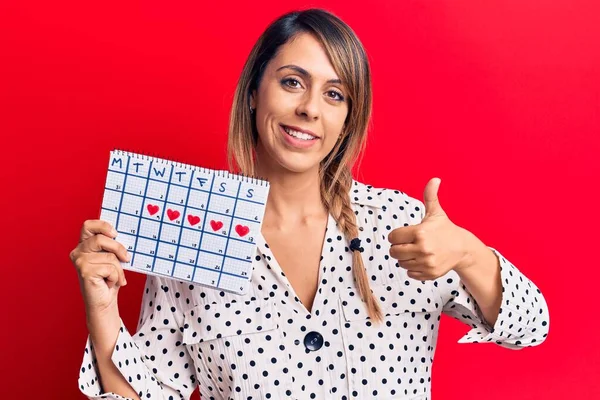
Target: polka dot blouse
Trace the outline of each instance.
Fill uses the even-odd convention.
[[[250,291],[243,296],[160,277],[147,276],[137,331],[133,336],[122,323],[112,361],[142,399],[187,399],[197,387],[203,400],[316,399],[431,399],[431,369],[435,351],[441,313],[454,317],[471,327],[458,343],[493,343],[513,350],[541,344],[548,334],[549,324],[548,308],[541,292],[534,284],[496,250],[491,248],[500,260],[503,294],[500,313],[493,328],[486,323],[474,299],[453,270],[435,280],[423,282],[410,278],[389,254],[388,233],[395,228],[420,223],[425,211],[423,203],[400,191],[376,188],[354,180],[349,194],[361,230],[359,234],[371,287],[382,307],[386,319],[381,326],[372,323],[352,279],[352,255],[333,217],[329,216],[319,271],[318,287],[311,312],[301,303],[263,237],[259,235]],[[92,399],[123,399],[115,393],[102,393],[93,348],[88,336],[78,382],[82,393]]]

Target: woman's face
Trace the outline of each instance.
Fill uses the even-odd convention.
[[[259,137],[257,151],[260,165],[269,169],[280,168],[295,172],[304,172],[318,167],[320,162],[331,152],[342,131],[348,111],[347,91],[341,82],[320,43],[311,34],[303,33],[281,47],[277,55],[268,64],[258,88],[251,96],[251,106],[255,108],[256,122]]]

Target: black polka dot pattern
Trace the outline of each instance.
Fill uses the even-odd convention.
[[[537,287],[495,249],[491,248],[500,260],[503,289],[502,305],[499,316],[493,328],[485,322],[475,301],[454,271],[433,281],[422,282],[410,278],[389,254],[388,233],[395,228],[419,223],[424,215],[424,203],[396,190],[374,188],[354,180],[349,194],[357,219],[365,264],[372,291],[379,300],[385,315],[383,324],[377,326],[369,319],[366,307],[358,295],[352,276],[352,257],[342,233],[330,215],[319,270],[319,284],[312,309],[308,311],[298,298],[263,237],[259,235],[250,292],[242,296],[159,277],[147,276],[137,332],[132,336],[123,324],[111,359],[142,399],[187,399],[197,387],[203,400],[298,399],[431,399],[431,373],[441,313],[445,313],[467,324],[471,329],[458,343],[493,343],[513,350],[541,344],[548,335],[549,315],[545,299]],[[95,356],[88,337],[79,376],[80,391],[89,398],[124,399],[115,393],[103,393],[98,380]]]

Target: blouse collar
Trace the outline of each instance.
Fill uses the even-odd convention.
[[[351,203],[352,203],[364,206],[370,206],[378,208],[383,208],[384,204],[380,197],[381,192],[377,192],[377,189],[370,185],[365,184],[357,181],[353,179],[351,187],[349,194]]]

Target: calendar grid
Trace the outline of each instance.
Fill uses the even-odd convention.
[[[123,268],[148,275],[160,276],[240,294],[245,293],[250,283],[256,245],[255,235],[260,232],[269,190],[269,183],[263,179],[233,174],[228,171],[214,170],[120,150],[113,150],[109,162],[100,218],[111,223],[119,233],[115,239],[124,246],[132,255],[130,262],[121,262]]]
[[[197,232],[201,232],[206,234],[215,236],[222,237],[222,235],[213,233],[209,231],[204,230],[200,230]],[[248,243],[248,241],[231,237],[230,236],[230,240],[238,241],[244,243]],[[252,222],[256,222],[256,221],[239,217],[235,217],[238,219],[247,221]],[[122,215],[137,217],[133,214],[121,212]],[[218,215],[229,216],[226,214],[218,213],[211,211],[211,213]],[[143,235],[139,235],[142,238],[154,240],[154,239]],[[142,217],[143,220],[154,221],[152,218]],[[158,241],[162,243],[169,244],[171,242],[164,241],[159,239]],[[195,249],[195,248],[183,245],[180,245],[180,247],[184,247],[190,249]],[[102,209],[109,211],[115,211],[108,208],[102,207]],[[194,209],[196,208],[189,207],[189,209]],[[134,236],[138,236],[138,235],[131,235]],[[171,225],[173,224],[168,224]],[[213,253],[216,254],[218,253]]]
[[[170,187],[170,183],[172,178],[174,167],[175,166],[171,165],[171,169],[169,177],[169,181],[167,183],[167,188],[165,196],[165,206],[162,207],[162,210],[161,221],[164,220],[165,209],[167,208],[166,205],[168,200],[168,196]],[[154,255],[157,255],[159,239],[163,225],[162,222],[159,226],[159,228],[157,236],[156,247],[155,245]],[[154,272],[154,270],[156,262],[156,256],[153,260],[152,265],[152,272]]]
[[[192,171],[192,175],[191,175],[185,202],[183,211],[182,216],[182,221],[179,233],[178,242],[181,243],[181,236],[183,232],[185,223],[186,210],[189,199],[190,194],[192,190],[191,186],[192,186],[195,171]],[[173,268],[171,272],[172,277],[175,270],[175,267],[177,263],[179,250],[182,246],[179,244],[176,249],[174,257],[174,261]],[[199,255],[195,258],[197,259]],[[166,200],[168,201],[168,197]]]
[[[227,239],[224,251],[224,255],[228,254],[227,253],[227,249],[229,242],[229,237],[231,233],[231,229],[233,225],[234,218],[237,202],[237,201],[241,187],[241,183],[239,183],[238,186],[236,196],[236,200],[235,200],[230,223],[229,230],[228,229],[229,234],[227,238]],[[225,257],[223,260],[222,265],[221,267],[217,284],[217,287],[219,287],[220,282],[223,270]]]
[[[238,199],[246,202],[253,203],[259,205],[264,205],[264,203],[247,199]],[[186,186],[175,184],[177,183],[171,183],[172,186],[186,188]],[[211,193],[205,190],[193,189],[196,191],[209,194]],[[224,194],[220,194],[221,196],[226,197],[233,199],[235,199],[235,197]],[[161,181],[156,179],[151,179],[150,177],[149,181],[150,181],[165,183]],[[125,175],[128,175],[124,173],[119,171],[111,171],[113,172]],[[109,188],[105,188],[108,189],[106,190],[119,192],[119,191]],[[132,196],[142,197],[142,196],[131,193]]]
[[[125,174],[124,179],[123,185],[122,186],[122,190],[119,203],[119,211],[120,211],[122,207],[123,199],[125,192],[125,187],[127,179],[127,174]],[[117,216],[115,225],[115,229],[117,229],[118,228],[120,213],[118,213]],[[127,172],[129,166],[130,158],[128,156],[127,160],[127,164],[126,169]]]
[[[241,262],[250,263],[253,261],[231,256],[226,256],[226,259],[227,258]],[[205,250],[203,252],[205,253],[214,255],[218,256],[222,256],[224,255],[218,253]],[[156,255],[154,255],[155,258],[170,262],[171,260],[167,258]],[[196,250],[196,249],[189,247],[183,246],[179,246],[186,249]],[[206,270],[206,267],[196,266],[198,268],[205,268]],[[167,242],[163,242],[161,243],[165,243]],[[208,269],[211,270],[212,272],[212,269]],[[142,238],[144,238],[143,235]],[[144,253],[139,253],[142,254]]]
[[[204,234],[204,226],[206,226],[206,215],[208,212],[209,205],[215,178],[215,175],[213,175],[211,181],[211,185],[208,194],[206,210],[203,226],[203,227],[200,233],[200,240],[198,246],[198,259],[196,260],[196,264],[199,264],[198,263],[200,256],[200,252],[203,234]],[[195,274],[198,266],[199,265],[196,265],[192,273],[192,281],[194,281]]]
[[[141,224],[144,204],[144,200],[143,199],[141,203],[140,214],[138,219],[138,223],[135,236],[134,245],[134,249],[138,248],[137,247],[137,243],[139,235],[140,227]],[[147,194],[148,183],[148,179],[147,179],[145,183],[144,193],[143,197],[145,200],[146,192]],[[130,262],[132,266],[133,264],[134,266],[134,260],[137,253],[138,252],[133,252],[132,257]],[[151,161],[148,170],[148,174],[147,178],[150,178],[149,177],[152,166],[153,161]],[[129,158],[128,156],[128,166],[129,164],[130,156]],[[125,192],[125,186],[124,184],[123,189]],[[128,168],[127,170],[126,177],[128,173]]]
[[[252,219],[245,218],[243,217],[237,216],[234,218],[241,220],[255,223],[256,221]],[[213,214],[228,217],[230,217],[230,215],[222,213],[215,211],[209,211]],[[120,212],[120,214],[135,217],[137,217],[137,215],[125,212]],[[188,209],[193,210],[204,212],[205,210],[189,206]],[[142,220],[143,219],[151,221],[155,221],[154,219],[142,216]],[[252,203],[256,204],[263,207],[265,203],[254,202]],[[115,211],[108,208],[103,207],[101,208],[105,209],[109,211]],[[144,199],[157,200],[152,198],[147,197]],[[241,199],[237,199],[242,202],[247,200]],[[129,192],[128,195],[133,196]],[[206,232],[209,233],[211,232]]]

